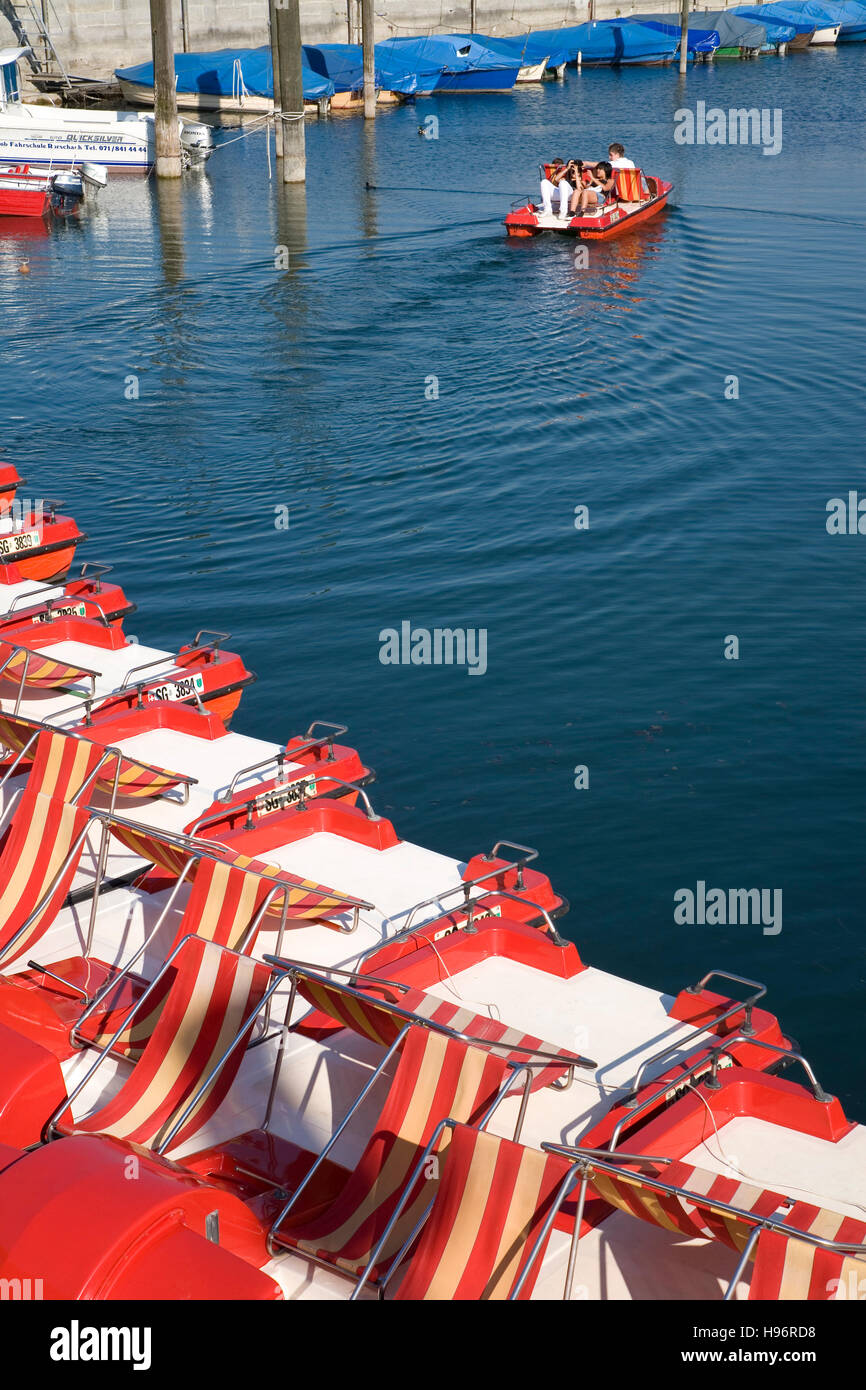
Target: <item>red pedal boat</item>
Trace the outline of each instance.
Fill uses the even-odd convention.
[[[73,560],[76,546],[87,538],[71,517],[58,515],[55,503],[46,501],[41,505],[47,508],[47,515],[41,510],[30,508],[16,512],[8,509],[0,515],[0,566],[15,564],[24,578],[49,581],[65,577]]]
[[[645,174],[640,169],[623,169],[616,172],[615,194],[602,208],[590,210],[584,215],[565,219],[554,214],[547,215],[530,201],[509,213],[503,222],[510,237],[531,237],[547,231],[577,236],[585,240],[608,240],[656,216],[666,204],[673,185],[657,177]],[[544,165],[544,176],[549,177],[552,166]]]

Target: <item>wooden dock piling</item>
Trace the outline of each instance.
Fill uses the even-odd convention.
[[[361,0],[362,45],[363,59],[363,83],[364,115],[365,119],[375,118],[377,97],[375,83],[374,17],[373,0]]]
[[[156,174],[160,177],[180,177],[183,169],[177,106],[173,43],[172,0],[150,0],[150,8],[154,78],[154,116],[156,159]]]
[[[278,118],[282,127],[282,167],[284,183],[304,183],[306,176],[303,84],[302,77],[299,0],[275,0],[276,25],[280,82],[280,100],[281,112]]]

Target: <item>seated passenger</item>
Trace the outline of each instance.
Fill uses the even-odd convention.
[[[618,143],[614,143],[609,146],[608,156],[610,164],[613,170],[622,169],[632,169],[636,167],[632,161],[625,157],[625,151],[623,145]]]
[[[610,162],[601,161],[592,168],[590,184],[574,192],[571,197],[570,208],[572,215],[583,216],[588,208],[603,208],[614,196],[615,180]]]
[[[541,215],[553,216],[552,201],[555,191],[559,190],[560,203],[559,218],[570,218],[569,207],[576,189],[580,183],[580,168],[578,163],[573,160],[567,162],[557,159],[552,162],[550,177],[542,179],[540,187],[542,200]]]

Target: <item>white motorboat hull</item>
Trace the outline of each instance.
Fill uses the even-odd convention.
[[[829,45],[836,45],[841,26],[836,25],[816,30],[812,37],[810,42],[812,46]]]
[[[178,92],[176,93],[178,110],[217,112],[237,114],[273,114],[273,102],[271,98],[258,95],[228,96],[202,92]],[[124,99],[134,105],[152,108],[154,103],[154,90],[152,86],[145,86],[118,78]]]
[[[544,80],[544,76],[549,59],[547,58],[536,64],[523,67],[519,70],[516,82],[521,83],[540,82]]]

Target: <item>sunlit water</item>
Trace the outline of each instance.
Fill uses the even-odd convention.
[[[863,918],[864,537],[827,535],[826,502],[866,483],[862,447],[862,269],[866,199],[860,117],[866,51],[857,47],[695,69],[684,88],[673,69],[570,74],[566,83],[494,97],[446,98],[383,113],[371,129],[356,117],[309,123],[307,193],[269,181],[264,134],[254,129],[177,187],[116,178],[86,221],[45,235],[0,226],[5,456],[30,478],[29,496],[64,496],[91,540],[85,554],[112,562],[141,611],[129,625],[144,641],[177,645],[203,626],[229,630],[260,680],[246,695],[236,726],[263,737],[289,737],[317,717],[342,720],[379,777],[374,801],[404,835],[464,858],[504,837],[539,846],[542,866],[573,905],[567,926],[588,961],[672,992],[716,966],[768,981],[770,1006],[844,1102],[865,1115]],[[513,202],[534,189],[537,161],[553,154],[601,154],[618,137],[644,168],[674,181],[674,207],[657,225],[590,250],[589,268],[576,269],[572,241],[507,241],[500,220]],[[674,144],[674,110],[696,103],[783,110],[783,152]],[[488,671],[381,665],[379,631],[402,623],[488,630]],[[783,930],[676,924],[673,893],[702,879],[711,887],[783,889]],[[438,116],[438,141],[418,135],[425,116]],[[723,659],[726,636],[739,636],[740,660]],[[575,506],[589,507],[590,529],[574,529]],[[589,790],[574,789],[576,765],[589,767]],[[275,269],[276,247],[288,247],[290,270]],[[278,507],[289,507],[289,530],[274,527]],[[728,376],[739,377],[739,399],[725,399]]]

